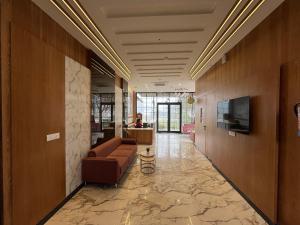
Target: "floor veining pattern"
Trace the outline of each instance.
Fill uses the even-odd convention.
[[[186,135],[174,134],[158,134],[156,138],[156,144],[151,148],[155,150],[156,158],[156,172],[150,175],[145,175],[140,172],[139,163],[138,159],[130,169],[121,183],[118,188],[110,187],[103,187],[88,185],[83,188],[61,209],[45,224],[50,225],[165,225],[240,225],[267,224],[253,209],[212,166],[210,162],[198,151],[195,149],[193,144]],[[146,146],[139,146],[139,151],[145,151]]]

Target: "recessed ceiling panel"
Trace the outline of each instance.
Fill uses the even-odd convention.
[[[174,91],[179,90],[194,91],[195,84],[192,79],[201,76],[206,71],[230,49],[278,6],[284,0],[146,0],[54,0],[32,0],[77,39],[88,48],[92,49],[96,53],[115,69],[122,76],[127,78],[131,75],[130,85],[134,88],[141,91]],[[66,15],[77,23],[82,32],[67,19]],[[164,82],[163,88],[154,85],[154,82]],[[54,6],[53,2],[62,7],[65,15],[58,8]],[[99,45],[99,50],[95,47]]]

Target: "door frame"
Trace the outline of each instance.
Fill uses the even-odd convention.
[[[182,133],[182,103],[180,102],[173,102],[169,103],[157,103],[156,118],[157,116],[156,123],[156,127],[157,133]],[[171,116],[170,111],[171,105],[179,105],[180,107],[180,130],[178,131],[170,131],[170,120]],[[159,106],[160,105],[167,105],[168,107],[168,127],[167,131],[159,131],[159,125],[158,127],[159,120],[158,116],[159,114],[159,110],[158,112]]]

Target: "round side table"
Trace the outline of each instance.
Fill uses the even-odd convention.
[[[145,152],[140,153],[140,168],[142,173],[146,174],[150,174],[155,172],[155,163],[156,165],[155,154],[153,152],[147,151],[143,151]]]

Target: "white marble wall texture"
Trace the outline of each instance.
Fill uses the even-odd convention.
[[[66,195],[68,195],[78,187],[81,183],[81,161],[86,155],[90,147],[90,78],[91,80],[90,70],[68,57],[66,57],[65,60],[65,117],[66,149]]]
[[[122,89],[116,85],[115,86],[115,135],[118,136],[122,137],[122,115],[123,107],[122,109],[123,104],[122,99],[123,99],[122,94]]]

